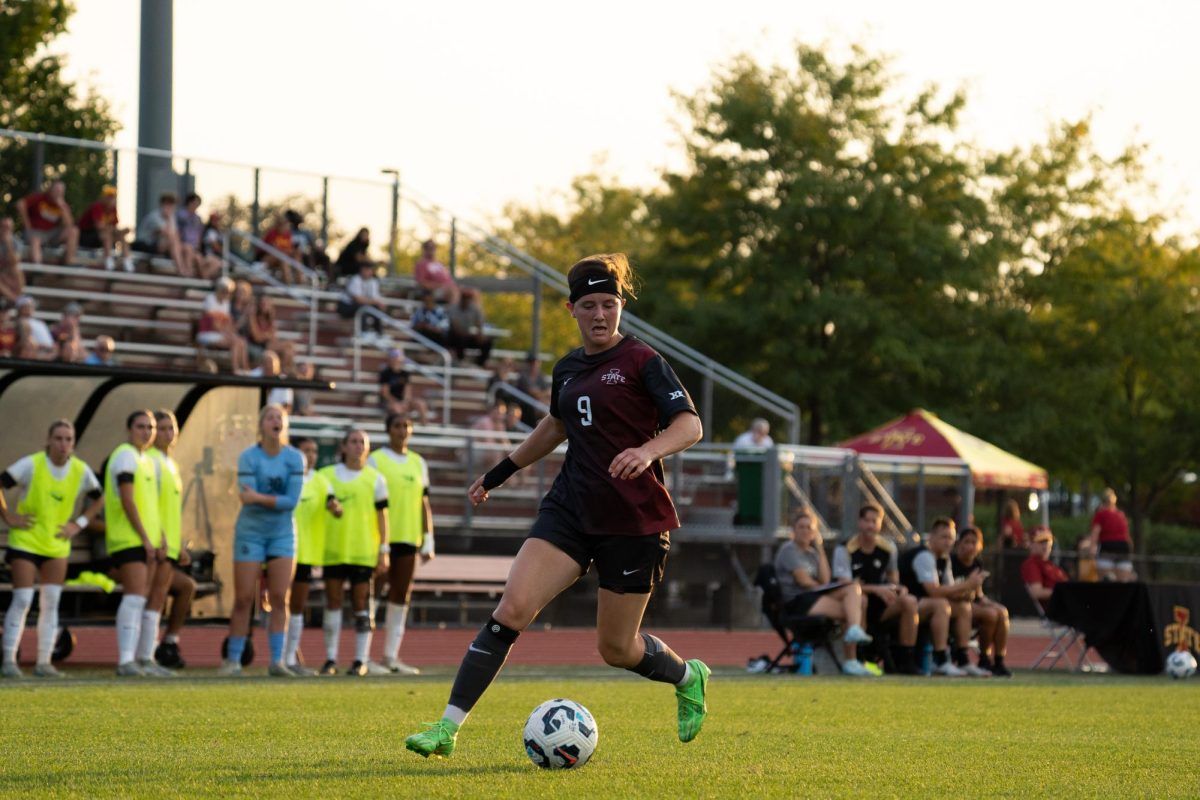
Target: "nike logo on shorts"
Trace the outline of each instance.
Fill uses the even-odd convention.
[[[622,574],[625,576],[627,576],[637,572],[642,568],[636,568],[638,569],[628,570],[624,570]]]
[[[491,651],[488,651],[485,649],[480,648],[471,643],[467,650],[479,653],[488,655],[492,655]]]

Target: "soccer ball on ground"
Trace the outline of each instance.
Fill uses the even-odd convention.
[[[1197,660],[1188,650],[1176,650],[1166,658],[1165,670],[1173,679],[1184,679],[1190,677],[1197,671]]]
[[[527,755],[536,766],[545,769],[567,769],[580,767],[587,763],[595,749],[598,741],[597,727],[591,713],[583,706],[568,699],[554,699],[545,702],[536,707],[530,715],[524,727],[523,740]]]

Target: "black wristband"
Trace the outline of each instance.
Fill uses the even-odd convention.
[[[520,469],[509,457],[506,457],[484,475],[482,486],[485,491],[489,491],[501,485]]]

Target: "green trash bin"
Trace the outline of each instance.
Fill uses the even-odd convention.
[[[737,511],[733,524],[741,526],[760,526],[762,522],[763,486],[763,472],[764,462],[760,459],[750,459],[738,457],[735,463],[735,471],[737,483]]]

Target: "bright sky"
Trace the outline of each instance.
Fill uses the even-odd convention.
[[[1187,100],[1200,67],[1194,36],[1200,25],[1200,4],[1188,2],[1013,2],[998,4],[865,0],[844,3],[753,0],[680,2],[441,2],[271,0],[179,0],[175,3],[174,150],[187,154],[325,173],[376,177],[381,167],[399,167],[405,183],[450,208],[478,218],[497,213],[505,202],[545,200],[604,157],[607,171],[629,183],[650,184],[664,165],[679,165],[678,110],[670,92],[692,90],[707,82],[713,65],[744,50],[764,61],[785,59],[793,42],[863,43],[873,51],[893,54],[897,71],[913,90],[929,82],[969,89],[968,131],[982,146],[1005,147],[1039,138],[1053,120],[1093,113],[1095,134],[1109,155],[1136,141],[1150,145],[1161,207],[1181,208],[1188,229],[1200,229],[1200,198],[1188,188],[1200,180],[1200,149],[1193,144],[1200,114]],[[117,143],[136,144],[139,0],[86,0],[55,49],[68,54],[73,75],[88,77],[114,104],[125,127]],[[387,191],[354,191],[335,185],[333,201],[344,228],[364,219],[382,227],[386,219]],[[211,197],[237,184],[249,195],[249,175],[226,169],[201,177],[199,191]],[[263,198],[300,188],[319,194],[319,183],[264,178]]]

